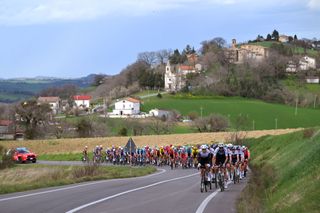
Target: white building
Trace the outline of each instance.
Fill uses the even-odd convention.
[[[75,95],[77,96],[73,96],[73,99],[75,103],[75,106],[79,108],[89,108],[90,106],[90,101],[92,97],[87,95]]]
[[[314,69],[316,68],[316,62],[315,58],[310,57],[308,56],[304,56],[304,57],[300,59],[300,61],[299,65],[301,70],[305,70]]]
[[[119,101],[115,103],[115,109],[114,109],[112,114],[115,115],[136,115],[140,113],[140,100],[139,100],[132,98],[126,98],[126,99]]]
[[[158,117],[160,118],[164,117],[168,118],[170,113],[169,111],[156,109],[153,109],[149,111],[149,115],[154,117]]]
[[[60,108],[60,103],[61,101],[59,97],[39,97],[37,101],[40,104],[49,104],[51,109],[54,114],[57,114],[59,112]]]
[[[201,72],[202,68],[201,64],[195,64],[194,66],[184,65],[171,65],[169,61],[168,61],[166,66],[165,77],[165,90],[168,91],[178,91],[182,89],[186,84],[186,78],[187,74],[192,73],[196,73]]]
[[[315,58],[310,57],[308,56],[304,56],[299,60],[299,64],[298,65],[293,62],[294,61],[289,61],[286,68],[286,72],[291,73],[295,73],[302,70],[304,71],[317,68],[316,67],[316,62]]]
[[[289,36],[285,35],[280,35],[279,38],[279,42],[286,43],[289,41]]]
[[[309,76],[310,77],[306,77],[306,82],[310,84],[319,84],[319,77]]]

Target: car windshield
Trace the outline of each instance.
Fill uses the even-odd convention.
[[[16,149],[18,153],[23,153],[21,154],[26,153],[30,153],[28,152],[30,151],[25,148],[18,148]]]

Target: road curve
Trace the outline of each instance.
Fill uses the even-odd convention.
[[[154,174],[143,177],[109,180],[88,182],[59,187],[54,187],[38,190],[4,195],[0,195],[0,212],[50,212],[105,212],[116,213],[127,212],[134,213],[161,212],[188,213],[186,212],[201,213],[218,212],[223,213],[236,212],[235,205],[236,200],[246,183],[243,179],[240,184],[229,184],[227,191],[223,192],[216,190],[210,190],[206,193],[200,193],[199,184],[200,179],[198,171],[194,169],[189,169],[185,170],[181,169],[172,170],[168,167],[165,167]]]

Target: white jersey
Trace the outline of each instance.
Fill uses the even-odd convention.
[[[200,149],[199,151],[198,149],[198,154],[200,158],[208,158],[210,155],[211,153],[207,148],[206,152],[204,152]]]

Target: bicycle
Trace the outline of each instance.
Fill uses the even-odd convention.
[[[207,186],[208,185],[211,191],[212,187],[212,185],[210,180],[208,180],[209,175],[209,171],[205,166],[201,166],[201,177],[200,190],[202,194],[204,190],[206,192],[208,191]]]
[[[239,165],[237,164],[235,165],[233,165],[233,180],[234,184],[239,183],[240,179],[240,174]]]
[[[221,192],[224,191],[225,187],[224,182],[225,184],[224,178],[225,180],[224,173],[225,172],[222,172],[223,165],[221,163],[219,166],[215,166],[216,168],[215,172],[215,176],[216,180],[218,186],[219,185]]]

